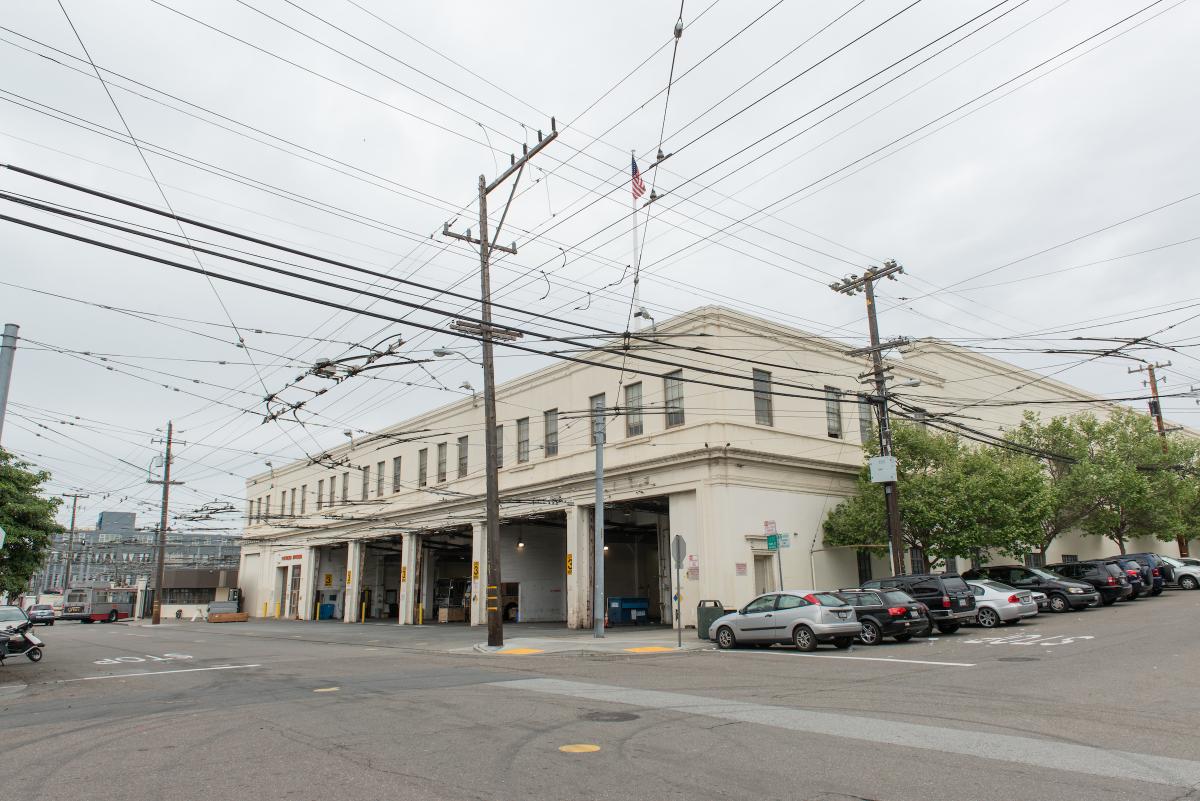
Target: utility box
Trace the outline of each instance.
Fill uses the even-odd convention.
[[[608,617],[610,625],[636,625],[648,623],[649,599],[642,597],[609,597],[608,602]]]
[[[318,620],[329,620],[333,619],[335,610],[335,603],[321,603],[318,608]]]
[[[717,600],[701,600],[697,606],[697,632],[700,639],[709,639],[709,630],[713,622],[727,613],[721,601]]]

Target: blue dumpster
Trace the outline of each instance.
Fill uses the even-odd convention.
[[[608,602],[608,617],[610,625],[633,625],[644,624],[648,622],[649,601],[644,597],[609,597]]]
[[[318,611],[318,620],[329,620],[333,619],[335,610],[335,603],[320,603]]]

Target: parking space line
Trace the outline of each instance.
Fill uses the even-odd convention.
[[[197,672],[255,668],[261,667],[261,664],[246,664],[244,665],[224,665],[201,668],[180,669],[159,671],[147,671],[84,677],[79,678],[58,680],[54,683],[66,683],[95,680],[138,677]]]
[[[928,660],[919,660],[883,657],[872,657],[826,654],[801,653],[796,651],[782,650],[766,650],[762,651],[744,651],[739,653],[750,655],[759,653],[790,657],[804,657],[808,658],[882,662],[904,664],[913,664],[939,666],[964,667],[976,667],[977,663],[966,663]],[[718,653],[730,653],[717,650]]]
[[[1200,761],[1115,750],[1063,741],[983,731],[979,728],[951,728],[886,719],[670,692],[542,678],[494,682],[489,685],[501,689],[527,691],[603,703],[612,703],[771,727],[784,730],[952,754],[1087,775],[1193,788],[1200,785]]]

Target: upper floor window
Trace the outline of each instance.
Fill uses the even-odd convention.
[[[752,373],[755,415],[756,424],[773,426],[773,406],[771,373],[765,370],[754,369]]]
[[[827,435],[832,438],[843,438],[841,410],[840,391],[835,387],[825,385],[824,390],[826,407],[827,427]]]
[[[381,461],[376,464],[376,496],[381,498],[384,494],[384,484],[385,462]]]
[[[684,408],[684,396],[682,370],[678,370],[664,376],[664,402],[666,413],[666,428],[683,425],[685,421]]]
[[[628,437],[640,436],[644,429],[642,403],[643,395],[641,382],[626,385],[624,403],[625,407],[626,431]]]
[[[370,465],[361,467],[362,475],[361,500],[365,501],[368,500],[370,484]]]
[[[399,492],[401,488],[401,457],[398,456],[393,458],[392,463],[392,471],[393,493]]]
[[[290,491],[289,515],[293,517],[296,515],[296,497],[297,491],[294,487]]]
[[[504,425],[496,425],[494,433],[494,442],[497,468],[502,468],[504,464]]]
[[[348,503],[349,501],[349,489],[350,473],[347,471],[342,474],[341,498],[343,504]]]
[[[300,489],[300,514],[302,515],[306,514],[307,489],[307,485],[302,485]]]
[[[460,436],[457,442],[457,472],[458,478],[466,478],[468,471],[468,436]]]
[[[324,497],[325,482],[323,479],[318,481],[317,488],[316,507],[319,511],[323,507]]]
[[[548,457],[557,455],[559,443],[558,432],[558,409],[552,409],[544,412],[544,455]]]
[[[447,480],[448,444],[444,442],[437,445],[437,480],[439,483]]]
[[[529,417],[516,420],[517,436],[517,461],[521,463],[529,461]]]
[[[332,507],[336,501],[336,475],[331,475],[329,479],[328,505]]]
[[[874,438],[874,415],[872,405],[865,401],[860,401],[858,405],[860,437],[860,442],[865,445]]]
[[[418,486],[423,487],[427,485],[428,481],[428,449],[420,449],[418,452]]]

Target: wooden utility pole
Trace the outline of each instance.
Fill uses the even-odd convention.
[[[172,456],[173,423],[169,420],[165,442],[165,452],[163,466],[162,481],[147,480],[147,484],[162,484],[161,515],[157,541],[156,578],[152,617],[152,624],[156,625],[160,624],[163,589],[165,578],[166,533],[168,525],[169,494],[171,485],[178,485],[184,482],[171,480],[170,475]]]
[[[70,527],[69,531],[66,556],[66,564],[62,586],[62,591],[64,596],[64,600],[70,588],[70,581],[72,565],[73,551],[73,542],[76,529],[76,519],[77,503],[78,499],[91,497],[89,495],[75,493],[77,494],[62,493],[63,497],[68,497],[72,499],[72,507]]]
[[[892,457],[892,436],[889,419],[887,377],[882,355],[883,351],[909,343],[903,338],[880,343],[873,284],[884,277],[894,280],[897,273],[903,273],[903,267],[889,259],[882,267],[871,267],[861,277],[853,275],[841,282],[829,285],[833,290],[842,294],[852,295],[858,292],[865,292],[871,347],[847,352],[847,356],[870,355],[872,360],[872,371],[875,394],[869,401],[878,408],[881,456]],[[903,542],[897,483],[893,481],[883,482],[887,512],[888,533],[891,550],[893,576],[904,573]]]
[[[481,306],[481,324],[477,326],[465,321],[457,321],[454,330],[475,335],[481,340],[484,379],[486,499],[485,504],[486,532],[486,592],[489,647],[503,646],[503,609],[500,603],[501,570],[498,471],[497,414],[496,410],[493,347],[494,339],[516,339],[513,332],[501,328],[498,332],[492,325],[492,316],[489,265],[491,250],[499,250],[512,254],[516,254],[515,242],[511,248],[496,244],[525,164],[557,137],[555,121],[551,118],[551,135],[544,138],[538,131],[538,143],[531,149],[526,147],[520,160],[512,156],[510,167],[490,183],[480,174],[478,185],[479,219],[480,223],[479,238],[472,238],[469,228],[465,235],[451,232],[448,224],[443,227],[443,235],[478,245],[480,254]],[[487,196],[504,181],[515,174],[516,178],[495,233],[489,242],[487,204]]]
[[[1158,390],[1158,378],[1156,374],[1156,369],[1169,367],[1173,364],[1169,361],[1165,363],[1150,363],[1137,368],[1128,368],[1127,373],[1147,372],[1148,378],[1145,384],[1150,388],[1151,398],[1148,405],[1151,416],[1155,419],[1157,430],[1160,436],[1163,453],[1167,454],[1169,449]],[[1185,535],[1177,535],[1176,539],[1180,557],[1189,557],[1188,541]]]

